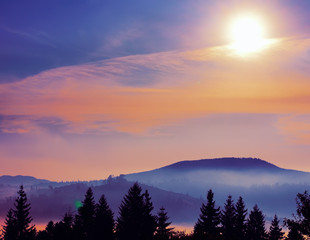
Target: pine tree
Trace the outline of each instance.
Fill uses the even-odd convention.
[[[298,193],[296,199],[297,211],[296,209],[297,216],[293,215],[295,219],[285,219],[284,222],[286,226],[290,229],[289,235],[287,235],[292,237],[287,239],[293,239],[294,237],[297,239],[303,239],[302,235],[306,235],[306,236],[310,237],[310,197],[309,193],[306,191],[303,193]]]
[[[45,230],[40,231],[37,233],[36,240],[56,240],[56,239],[55,236],[55,225],[53,221],[49,221],[45,229]],[[57,239],[57,240],[61,240],[62,239]]]
[[[236,210],[231,195],[229,195],[224,206],[224,211],[223,209],[221,217],[222,231],[222,236],[223,240],[232,240],[237,239],[235,235],[235,228],[236,214]]]
[[[207,204],[202,204],[200,217],[195,225],[194,229],[194,233],[195,239],[208,239],[212,240],[215,239],[219,239],[220,235],[219,227],[220,221],[220,207],[216,208],[215,206],[215,202],[213,199],[214,195],[211,189],[208,191],[207,198]]]
[[[61,221],[56,223],[54,229],[54,239],[57,240],[61,240],[74,239],[73,221],[74,221],[73,215],[69,212],[67,212]]]
[[[144,206],[144,210],[143,214],[144,216],[144,220],[143,220],[145,227],[144,225],[143,231],[144,239],[152,239],[154,234],[156,230],[157,225],[156,216],[152,215],[153,208],[154,209],[152,201],[151,203],[151,198],[148,192],[148,190],[147,189],[143,195]]]
[[[29,203],[27,203],[27,197],[22,184],[18,192],[18,196],[15,201],[14,205],[15,209],[10,209],[7,215],[4,228],[4,234],[3,238],[6,240],[12,239],[12,237],[15,237],[14,240],[31,240],[35,238],[36,233],[35,226],[31,225],[32,219],[30,215],[30,210],[31,208]]]
[[[153,238],[154,231],[148,226],[148,222],[145,222],[145,220],[152,217],[146,215],[150,215],[150,211],[146,211],[146,209],[150,209],[152,207],[150,203],[148,205],[147,202],[151,200],[146,200],[145,195],[141,194],[142,188],[136,183],[129,189],[128,194],[124,196],[123,200],[119,209],[119,216],[117,220],[116,232],[118,240],[126,240],[130,239],[141,240],[148,240]],[[149,230],[151,232],[145,232]]]
[[[246,239],[251,240],[265,240],[267,237],[265,226],[265,218],[262,212],[258,207],[259,206],[255,205],[249,215],[249,218],[247,222]]]
[[[273,220],[272,221],[269,231],[269,240],[279,240],[283,239],[284,233],[282,230],[283,229],[279,227],[279,223],[280,221],[278,219],[277,215],[275,215]]]
[[[82,205],[78,210],[78,214],[76,215],[74,227],[77,239],[86,240],[90,240],[94,239],[93,232],[94,234],[95,212],[95,203],[92,189],[90,188],[89,188],[86,193]]]
[[[236,210],[235,223],[235,233],[236,239],[240,240],[244,240],[245,239],[246,225],[246,221],[247,209],[245,209],[245,205],[243,200],[241,196],[240,196],[235,206]]]
[[[286,240],[303,240],[305,239],[299,230],[299,225],[294,222],[292,222],[289,226],[288,224],[289,231],[288,236],[287,234]]]
[[[296,200],[297,206],[297,215],[299,219],[299,223],[301,228],[301,232],[309,237],[310,237],[310,196],[308,192],[306,191],[303,193],[298,193],[297,196]]]
[[[16,227],[16,220],[14,216],[14,213],[12,209],[11,208],[8,212],[7,216],[4,223],[5,225],[3,227],[3,240],[16,240],[17,236]]]
[[[94,234],[95,232],[96,239],[111,240],[115,239],[114,233],[114,229],[115,221],[114,223],[113,213],[108,204],[104,195],[102,195],[100,199],[98,204],[96,205],[95,220],[95,227]]]
[[[171,222],[168,222],[169,218],[167,215],[167,212],[166,212],[164,207],[161,207],[159,213],[158,211],[158,216],[157,227],[155,235],[156,236],[156,240],[166,240],[170,239],[172,235],[172,230],[175,228],[169,228]]]

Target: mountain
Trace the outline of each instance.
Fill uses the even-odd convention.
[[[104,193],[116,217],[120,203],[130,187],[136,181],[140,183],[143,189],[149,191],[155,208],[154,213],[158,211],[161,206],[165,207],[171,220],[175,224],[193,224],[198,219],[201,203],[205,201],[207,190],[212,189],[214,193],[217,206],[223,206],[230,193],[235,201],[242,196],[249,211],[257,203],[269,220],[276,214],[280,217],[290,217],[296,208],[295,200],[297,193],[310,189],[310,173],[292,170],[284,169],[262,160],[253,158],[220,158],[218,159],[207,159],[179,162],[157,169],[144,172],[129,174],[103,180],[84,182],[54,182],[27,176],[0,176],[0,218],[5,216],[8,210],[13,204],[19,185],[24,183],[29,200],[32,205],[31,213],[36,222],[45,224],[50,220],[60,220],[66,211],[75,212],[77,203],[83,200],[87,187],[92,187],[96,201]]]
[[[279,170],[280,168],[272,164],[260,159],[254,158],[220,158],[216,159],[206,159],[187,161],[183,161],[172,164],[167,166],[159,169],[165,169],[184,170],[189,171],[197,169],[211,169],[215,170],[217,169],[222,170],[226,169],[227,170],[232,170],[237,171],[254,169],[256,171],[260,170],[269,171],[269,170],[274,171]]]
[[[220,184],[232,186],[248,187],[264,185],[287,184],[308,184],[310,181],[310,173],[300,171],[284,169],[260,159],[254,158],[220,158],[218,159],[207,159],[178,162],[161,168],[149,171],[124,175],[124,178],[130,181],[138,181],[150,185],[159,186],[164,189],[173,190],[181,183],[182,183],[180,192],[187,190],[183,184],[192,186],[188,190],[195,196],[192,187],[201,186],[199,185],[209,186],[207,185],[214,186]],[[201,191],[197,192],[198,196],[201,194]]]
[[[128,189],[134,184],[120,177],[106,179],[103,184],[95,186],[85,182],[73,183],[63,186],[51,187],[47,188],[29,189],[27,192],[28,199],[31,204],[31,214],[37,224],[46,224],[50,220],[59,221],[67,211],[75,213],[80,202],[83,201],[85,193],[90,185],[93,189],[95,200],[98,201],[101,195],[104,194],[116,217],[118,214],[118,209],[125,194],[127,194]],[[195,222],[199,215],[199,211],[201,204],[201,200],[184,194],[176,193],[141,184],[143,191],[147,189],[149,191],[154,207],[154,215],[159,211],[160,207],[164,206],[168,212],[171,221],[179,224]],[[14,196],[0,200],[0,216],[5,216],[7,212],[13,205],[18,188],[16,188]],[[13,177],[14,181],[19,181]]]
[[[223,205],[226,199],[229,194],[236,198],[242,196],[249,207],[252,207],[256,203],[264,210],[267,215],[271,216],[276,213],[281,216],[289,217],[295,208],[295,198],[297,193],[310,189],[310,173],[306,172],[284,169],[260,159],[254,158],[220,158],[216,159],[207,159],[188,161],[182,161],[157,169],[149,171],[124,175],[123,177],[129,181],[136,181],[168,191],[186,194],[198,198],[204,198],[209,188],[215,192],[215,198],[219,205]]]

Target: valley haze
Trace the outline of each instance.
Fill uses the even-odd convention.
[[[140,183],[143,189],[149,190],[154,206],[154,214],[158,211],[161,206],[165,207],[174,224],[188,225],[192,226],[198,218],[201,204],[206,201],[206,193],[211,188],[214,192],[217,205],[222,207],[229,194],[236,201],[238,197],[242,196],[249,211],[256,203],[263,210],[269,221],[275,213],[281,218],[291,216],[295,209],[295,202],[296,194],[310,189],[310,173],[280,168],[268,162],[255,158],[220,158],[216,159],[205,159],[179,162],[154,170],[112,177],[102,180],[70,182],[56,182],[24,176],[0,176],[0,183],[1,196],[0,203],[0,213],[3,218],[8,210],[13,203],[16,192],[20,184],[24,185],[32,205],[32,213],[35,220],[41,222],[60,219],[66,211],[77,211],[76,203],[83,200],[84,195],[88,187],[92,187],[96,200],[104,193],[112,209],[117,216],[119,207],[123,197],[134,182]]]

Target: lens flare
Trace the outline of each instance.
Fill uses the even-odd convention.
[[[269,44],[269,40],[265,38],[266,30],[263,22],[258,17],[251,15],[244,15],[232,21],[230,29],[230,33],[232,41],[231,48],[235,50],[236,53],[243,55],[250,53],[259,51]]]

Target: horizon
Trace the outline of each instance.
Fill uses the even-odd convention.
[[[223,156],[254,156],[284,168],[310,172],[309,158],[310,154],[309,59],[310,43],[309,17],[310,3],[306,1],[280,0],[265,2],[259,1],[229,0],[224,3],[208,0],[188,1],[125,1],[111,2],[92,0],[65,3],[59,0],[43,3],[37,0],[31,0],[24,3],[1,2],[0,47],[0,147],[1,175],[25,175],[54,180],[101,179],[113,175],[118,175],[158,168],[184,159],[219,158]]]
[[[223,157],[221,158],[205,158],[199,159],[193,160],[195,159],[189,160],[183,160],[171,163],[172,164],[165,165],[158,168],[150,169],[146,169],[139,172],[135,171],[136,172],[124,173],[120,173],[119,175],[115,175],[111,174],[107,177],[106,178],[94,179],[78,179],[66,180],[66,181],[59,179],[61,180],[55,180],[44,178],[39,178],[35,176],[16,174],[18,175],[11,175],[3,174],[5,175],[0,175],[0,177],[6,177],[4,176],[13,177],[32,177],[38,180],[46,180],[56,182],[86,182],[97,181],[106,180],[110,177],[116,178],[122,176],[134,174],[146,172],[157,170],[179,163],[188,162],[196,162],[206,160],[215,160],[231,159],[244,160],[248,160],[248,159],[261,161],[265,163],[270,164],[281,169],[282,170],[291,170],[300,172],[305,173],[310,173],[310,172],[301,170],[284,168],[262,159],[249,157]]]

